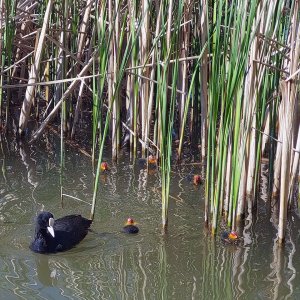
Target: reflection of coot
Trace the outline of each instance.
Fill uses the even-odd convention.
[[[135,234],[139,232],[139,230],[137,226],[134,225],[136,224],[132,218],[128,218],[128,219],[124,227],[123,228],[123,232],[126,233]]]
[[[56,253],[54,252],[69,250],[77,244],[87,235],[88,229],[91,225],[92,221],[82,217],[81,215],[69,215],[54,221],[52,213],[47,212],[43,212],[38,215],[36,222],[35,234],[34,239],[30,245],[30,249],[35,252],[42,253]]]
[[[40,255],[36,261],[37,265],[37,275],[38,279],[43,285],[47,286],[51,286],[53,281],[54,277],[49,267],[49,260],[48,256],[42,256]]]

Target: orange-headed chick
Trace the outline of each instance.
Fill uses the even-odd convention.
[[[126,223],[125,224],[124,228],[123,226],[123,231],[124,233],[135,234],[139,232],[139,228],[136,225],[136,224],[132,218],[128,218]]]
[[[228,232],[229,231],[226,231],[222,232],[221,236],[221,240],[226,243],[231,244],[236,244],[239,240],[238,234],[234,231]]]
[[[107,171],[109,170],[107,162],[101,162],[100,169],[102,172]]]
[[[148,157],[148,164],[153,166],[157,164],[157,158],[155,156],[151,155]]]
[[[194,175],[193,180],[194,185],[197,185],[202,184],[202,177],[199,175]]]

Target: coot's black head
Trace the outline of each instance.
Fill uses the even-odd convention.
[[[39,225],[39,227],[43,229],[47,229],[47,228],[49,225],[49,219],[52,218],[52,219],[54,218],[52,214],[49,212],[42,212],[37,216],[36,221],[37,225]]]
[[[54,238],[54,228],[53,230],[54,219],[53,215],[49,212],[42,212],[37,216],[36,223],[36,230],[38,231],[43,230],[47,230]]]

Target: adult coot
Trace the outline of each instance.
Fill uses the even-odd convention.
[[[139,232],[139,228],[136,226],[135,226],[136,224],[132,218],[128,218],[126,223],[124,227],[123,228],[123,232],[126,233],[135,234]]]
[[[88,229],[91,225],[92,221],[85,218],[80,215],[69,215],[56,220],[54,220],[53,215],[49,212],[41,212],[38,216],[36,220],[35,234],[34,239],[30,245],[30,249],[35,252],[42,253],[52,253],[69,250],[81,241],[87,235]]]

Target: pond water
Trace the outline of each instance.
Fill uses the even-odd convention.
[[[295,212],[289,219],[287,244],[282,248],[278,248],[276,242],[276,229],[270,214],[270,208],[263,198],[259,200],[259,208],[252,219],[247,220],[242,233],[244,240],[240,246],[224,246],[218,236],[214,239],[207,232],[204,226],[203,212],[204,206],[204,186],[196,187],[187,178],[188,172],[196,172],[191,164],[181,167],[180,171],[175,168],[172,173],[169,224],[168,234],[162,236],[160,227],[161,213],[160,180],[159,173],[154,171],[149,173],[137,163],[131,162],[127,154],[123,154],[118,163],[114,164],[108,159],[111,168],[109,173],[100,177],[100,190],[97,201],[95,220],[92,226],[93,231],[76,247],[67,252],[51,255],[44,255],[31,252],[28,247],[34,232],[34,219],[40,210],[51,211],[56,218],[73,213],[80,213],[88,218],[92,196],[93,179],[90,159],[67,147],[65,159],[65,168],[62,181],[64,193],[80,198],[88,203],[65,198],[62,206],[60,198],[60,189],[59,144],[51,140],[46,145],[34,146],[10,144],[2,137],[0,153],[1,172],[0,177],[0,299],[300,299],[300,271],[299,218]],[[120,230],[129,216],[134,218],[139,224],[140,234],[132,236],[122,234]]]

